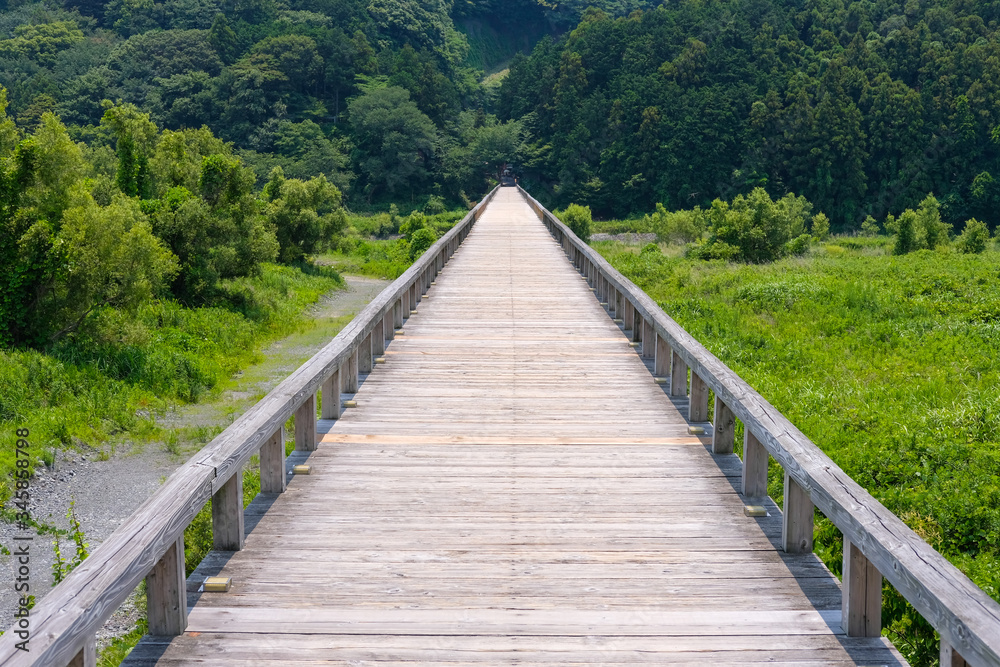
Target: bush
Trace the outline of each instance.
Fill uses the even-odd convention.
[[[568,226],[573,233],[585,243],[589,243],[592,218],[591,210],[589,206],[582,206],[575,204],[570,204],[558,217]]]
[[[756,263],[771,262],[785,255],[790,250],[788,243],[805,233],[805,223],[812,206],[803,198],[790,194],[774,202],[763,188],[756,188],[748,196],[738,195],[731,205],[717,199],[705,214],[709,223],[710,238],[705,245],[691,253],[692,256],[708,259],[728,259]]]
[[[989,231],[985,223],[974,218],[967,221],[964,230],[957,240],[956,246],[960,252],[968,254],[979,254],[986,250],[989,239]]]
[[[812,220],[812,226],[811,231],[813,237],[820,241],[826,240],[829,236],[830,232],[830,225],[829,220],[826,215],[821,212],[815,215]]]
[[[655,213],[644,217],[643,224],[656,234],[658,242],[685,244],[700,239],[703,231],[703,218],[700,209],[668,212],[662,204],[657,203]]]
[[[911,210],[907,209],[894,222],[893,226],[896,232],[893,250],[893,254],[900,255],[911,252],[919,247],[916,234],[916,214]],[[887,220],[887,229],[890,223]]]
[[[411,260],[414,260],[422,255],[437,239],[437,235],[432,228],[423,227],[415,231],[412,236],[410,243],[409,251]]]
[[[862,223],[861,228],[861,234],[865,236],[875,236],[880,233],[880,229],[877,223],[873,217],[868,215]]]

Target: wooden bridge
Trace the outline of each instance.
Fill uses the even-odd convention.
[[[10,631],[0,641],[1,664],[94,665],[94,632],[145,577],[150,632],[124,664],[366,664],[370,663],[903,665],[903,659],[880,634],[882,576],[892,583],[942,635],[942,664],[1000,665],[1000,607],[856,484],[776,410],[671,320],[660,308],[519,188],[497,188],[321,351],[191,460],[31,613],[30,654],[18,651]],[[211,497],[216,549],[185,582],[182,531]],[[845,534],[844,588],[812,552],[814,505]],[[243,511],[241,469],[259,453],[262,493]],[[765,495],[769,457],[785,468],[784,513]],[[282,425],[294,414],[296,450],[286,461]],[[202,591],[205,577],[229,578],[229,592]],[[732,453],[737,418],[746,431],[742,461]],[[309,465],[308,473],[289,474],[294,464]]]

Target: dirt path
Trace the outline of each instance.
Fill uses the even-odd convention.
[[[158,418],[158,422],[173,434],[169,441],[138,444],[119,443],[110,451],[59,451],[53,468],[38,468],[31,484],[31,516],[40,522],[66,529],[69,525],[66,516],[71,500],[91,551],[107,537],[187,459],[323,346],[358,312],[390,282],[364,277],[344,276],[348,288],[329,293],[310,309],[309,318],[295,333],[273,344],[261,353],[261,361],[231,379],[218,396],[206,402],[179,407]],[[0,522],[0,544],[5,548],[0,556],[0,628],[7,628],[15,611],[14,561],[5,551],[13,550],[15,530],[13,525]],[[38,600],[51,589],[54,555],[51,536],[36,536],[31,546],[31,592]],[[105,630],[110,635],[130,630],[134,623],[129,614],[114,620]],[[73,553],[72,545],[64,539],[61,544],[64,557]]]

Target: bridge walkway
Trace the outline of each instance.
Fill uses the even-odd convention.
[[[242,552],[213,552],[189,581],[188,630],[178,637],[146,637],[124,664],[291,665],[334,664],[666,664],[905,665],[885,639],[846,637],[841,629],[840,585],[814,554],[786,555],[781,550],[781,512],[768,500],[766,517],[745,517],[737,456],[711,454],[708,422],[703,436],[689,435],[689,422],[668,395],[516,189],[501,189],[363,384],[340,419],[320,422],[320,448],[308,455],[309,475],[296,475],[282,495],[259,496],[247,512],[249,532]],[[233,577],[229,593],[198,593],[198,582],[207,574]]]

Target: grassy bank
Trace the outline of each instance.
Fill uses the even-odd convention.
[[[330,266],[343,273],[393,280],[401,275],[426,248],[449,230],[467,214],[466,210],[447,211],[431,215],[415,212],[407,216],[400,216],[394,208],[391,212],[368,215],[353,214],[348,217],[348,229],[335,250],[318,256],[316,262]]]
[[[338,274],[330,268],[294,267],[267,264],[260,275],[223,283],[216,305],[189,309],[169,300],[149,303],[132,318],[112,309],[101,310],[79,334],[46,351],[28,349],[0,351],[0,426],[0,501],[6,502],[11,492],[15,428],[27,428],[35,458],[50,462],[56,450],[63,447],[91,448],[109,456],[116,442],[124,438],[144,440],[161,434],[152,417],[168,405],[197,401],[254,359],[263,345],[295,329],[304,309],[324,293],[343,284]]]
[[[853,477],[992,596],[1000,600],[1000,271],[1000,253],[992,251],[977,255],[922,251],[903,256],[886,255],[887,239],[842,238],[813,249],[809,255],[765,265],[745,265],[684,259],[676,247],[663,252],[610,242],[594,244],[607,259],[658,302],[674,319],[762,394]],[[936,659],[934,634],[888,586],[884,620],[889,637],[917,665],[931,665]],[[817,550],[834,572],[840,570],[841,546],[838,532],[823,518],[817,530]],[[772,461],[769,489],[772,497],[781,499],[781,472]]]

